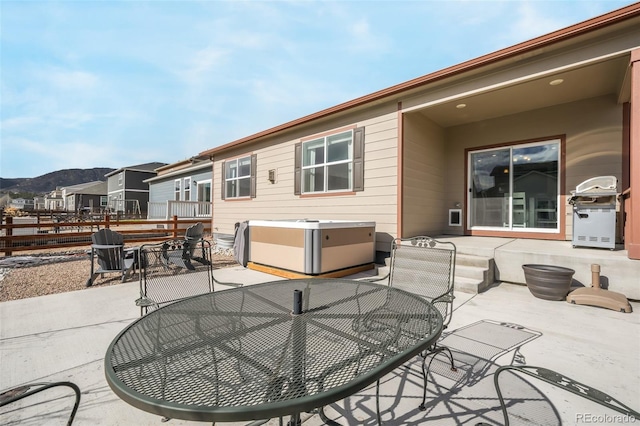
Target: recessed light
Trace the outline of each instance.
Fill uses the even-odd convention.
[[[457,110],[458,109],[462,109],[466,107],[467,105],[463,103],[456,105]]]
[[[559,85],[563,83],[565,81],[562,79],[554,79],[556,80],[552,80],[549,84],[553,86]]]

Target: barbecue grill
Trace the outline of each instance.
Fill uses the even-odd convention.
[[[580,246],[615,249],[617,181],[615,176],[599,176],[587,180],[578,185],[575,191],[571,191],[572,195],[568,202],[573,205],[573,234],[572,241],[573,247]]]

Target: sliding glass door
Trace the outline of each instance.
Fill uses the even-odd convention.
[[[469,175],[469,229],[494,229],[514,231],[552,232],[558,231],[558,212],[560,143],[559,139],[536,143],[526,144],[482,150],[470,151],[468,155]]]

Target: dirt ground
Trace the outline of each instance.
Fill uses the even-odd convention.
[[[3,267],[0,274],[0,302],[27,298],[77,290],[85,290],[89,291],[94,288],[120,284],[122,279],[116,274],[105,274],[104,278],[97,277],[92,287],[85,287],[90,274],[90,260],[83,250],[74,252],[56,253],[52,251],[35,253],[20,253],[20,256],[49,255],[61,255],[59,259],[52,263],[39,264],[35,266]],[[237,265],[232,256],[224,254],[213,254],[214,268],[219,268]],[[135,280],[137,275],[128,279]]]

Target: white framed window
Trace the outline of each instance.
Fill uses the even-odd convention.
[[[187,177],[183,179],[184,189],[184,200],[186,201],[190,201],[191,199],[190,195],[191,191],[191,177]]]
[[[247,156],[231,160],[229,160],[224,163],[224,172],[225,180],[224,195],[225,199],[251,197],[252,156]]]
[[[364,128],[361,127],[322,136],[295,144],[295,172],[294,195],[317,194],[346,193],[364,190]]]
[[[100,206],[102,207],[106,207],[108,204],[108,197],[106,196],[100,196]]]
[[[181,197],[181,181],[180,179],[176,179],[175,181],[174,179],[174,200],[176,201],[180,201]]]
[[[118,175],[118,186],[122,186],[123,185],[124,173],[125,172],[120,172]]]
[[[353,131],[348,131],[302,143],[302,193],[309,193],[339,191],[350,191],[352,187]]]

